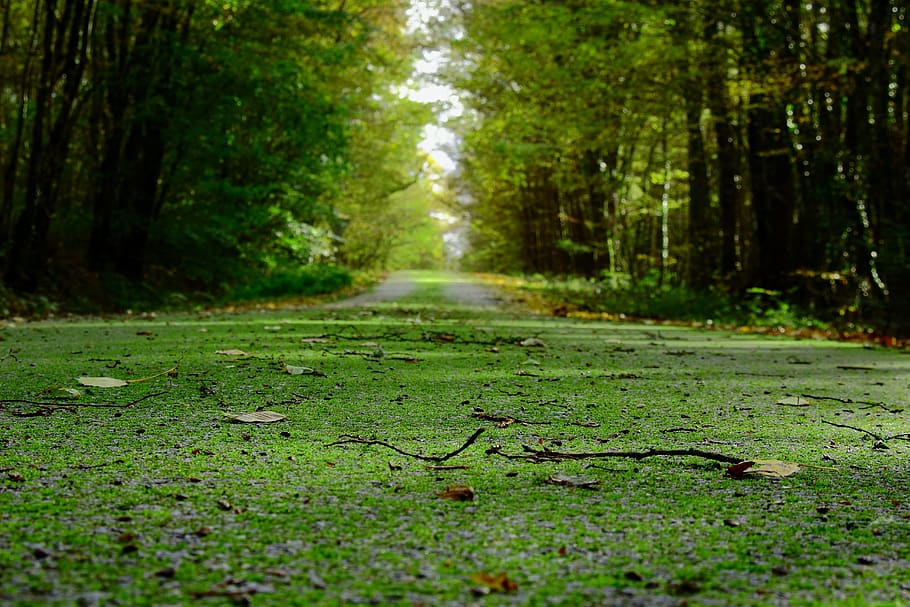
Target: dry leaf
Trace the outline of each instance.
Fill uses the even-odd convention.
[[[238,349],[226,349],[222,350],[218,350],[214,353],[229,356],[245,356],[250,355],[246,352]]]
[[[778,400],[776,404],[785,406],[802,407],[806,407],[811,405],[813,403],[809,400],[798,396],[792,396],[790,397],[785,397]]]
[[[745,461],[729,466],[726,471],[727,476],[729,476],[735,479],[739,479],[743,478],[744,472],[753,466],[755,462],[751,461]]]
[[[307,338],[300,339],[302,343],[332,343],[332,339],[321,337],[311,337]]]
[[[325,378],[326,374],[313,368],[301,366],[296,366],[284,364],[284,372],[293,375],[312,375]]]
[[[236,422],[247,423],[267,423],[280,421],[286,419],[286,415],[271,411],[256,411],[256,412],[237,414],[224,413],[224,416]]]
[[[442,499],[447,499],[455,501],[470,501],[474,499],[474,493],[472,488],[466,485],[458,484],[448,485],[447,490],[435,494]]]
[[[745,475],[752,476],[759,476],[769,478],[783,478],[788,477],[796,473],[800,470],[801,466],[797,463],[778,460],[755,460],[754,465],[745,471]]]
[[[471,580],[483,586],[493,592],[514,592],[518,588],[517,583],[507,577],[505,573],[495,574],[497,575],[481,572],[471,575]]]
[[[540,339],[534,338],[526,338],[520,342],[520,345],[526,347],[545,347],[546,343]]]
[[[84,376],[76,379],[82,385],[94,387],[102,387],[106,388],[113,387],[122,387],[128,385],[128,382],[123,380],[107,377],[92,377]]]
[[[285,364],[284,369],[286,373],[293,375],[314,374],[315,370],[311,368],[307,367],[289,365]]]

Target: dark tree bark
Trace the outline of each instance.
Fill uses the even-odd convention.
[[[714,216],[711,209],[710,190],[708,176],[708,168],[701,122],[702,107],[701,96],[693,94],[687,97],[686,117],[687,123],[689,190],[689,199],[688,220],[689,258],[688,278],[690,286],[696,289],[703,290],[711,286],[716,268]]]
[[[70,145],[78,108],[82,78],[87,62],[90,28],[93,17],[94,0],[68,0],[60,11],[56,0],[44,0],[38,4],[43,18],[41,51],[42,57],[37,84],[23,208],[16,220],[5,278],[12,287],[26,291],[35,290],[47,264],[47,236],[58,199],[64,167],[70,153]]]
[[[760,90],[750,96],[747,119],[748,163],[750,171],[751,199],[755,225],[754,242],[755,264],[752,282],[765,288],[782,289],[787,285],[788,274],[800,264],[793,254],[792,245],[796,189],[793,162],[791,157],[793,146],[788,137],[786,91],[773,96]],[[744,8],[742,16],[745,58],[748,67],[759,82],[765,82],[774,72],[770,66],[777,65],[779,71],[792,73],[793,48],[788,36],[769,34],[772,18],[769,14],[769,2],[750,2]],[[785,7],[788,18],[792,17],[790,10],[793,3],[788,0]]]
[[[168,111],[179,99],[171,74],[178,69],[180,37],[186,35],[192,15],[192,4],[182,13],[174,3],[144,6],[135,15],[132,0],[121,0],[120,11],[110,16],[105,32],[105,47],[109,59],[107,99],[109,125],[105,134],[102,178],[94,203],[94,213],[89,253],[92,266],[97,270],[112,270],[132,280],[142,280],[145,275],[146,253],[151,229],[160,212],[162,174],[168,146],[165,136],[168,125]]]

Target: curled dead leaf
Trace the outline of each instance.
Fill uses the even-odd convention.
[[[447,499],[455,501],[470,501],[474,499],[474,492],[472,488],[466,485],[460,484],[453,484],[448,486],[446,490],[441,492],[436,493],[436,496],[442,499]]]

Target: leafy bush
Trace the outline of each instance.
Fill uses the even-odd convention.
[[[623,315],[630,317],[703,322],[710,321],[727,324],[766,326],[806,327],[821,324],[796,305],[792,304],[779,292],[753,288],[740,295],[729,294],[719,290],[697,291],[660,282],[651,275],[634,283],[622,275],[605,277],[601,280],[573,278],[559,279],[537,277],[529,279],[524,288],[540,292],[546,297],[582,311]]]
[[[331,264],[314,264],[294,267],[280,267],[251,281],[245,283],[228,292],[224,299],[231,301],[244,301],[274,298],[316,295],[332,292],[351,285],[353,281],[352,275],[348,269]]]

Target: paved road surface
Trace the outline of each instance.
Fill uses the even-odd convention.
[[[387,279],[371,290],[349,299],[332,304],[328,307],[342,307],[347,308],[399,301],[404,300],[419,288],[417,277],[418,273],[406,271],[398,271],[390,274]],[[444,280],[443,291],[447,299],[455,305],[477,307],[495,307],[501,304],[502,299],[489,289],[475,282],[467,275],[451,272],[441,273],[437,275]]]

